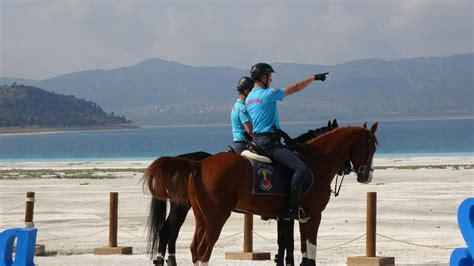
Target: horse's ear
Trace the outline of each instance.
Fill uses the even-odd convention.
[[[338,126],[337,120],[335,118],[332,123],[333,128],[337,128]]]
[[[333,127],[330,120],[328,120],[328,122],[327,126],[330,131]]]
[[[372,126],[370,130],[372,135],[374,135],[376,130],[377,130],[378,126],[378,122],[375,122]]]
[[[366,121],[363,125],[363,128],[367,128],[367,123]]]

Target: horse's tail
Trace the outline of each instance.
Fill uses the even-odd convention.
[[[162,200],[170,199],[170,201],[177,202],[181,204],[186,204],[188,201],[188,196],[187,187],[189,178],[197,173],[200,167],[200,162],[178,157],[161,157],[156,160],[147,168],[143,178],[143,185],[146,185],[152,196]]]
[[[159,247],[158,243],[160,239],[160,235],[159,234],[163,227],[165,223],[167,205],[166,201],[163,201],[153,197],[150,204],[150,211],[147,224],[148,232],[148,243],[147,248],[148,252],[153,259],[159,251]]]

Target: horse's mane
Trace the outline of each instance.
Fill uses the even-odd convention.
[[[330,131],[326,132],[316,136],[307,142],[311,144],[324,138],[325,138],[330,135],[336,134],[341,131],[344,130],[350,129],[359,130],[365,130],[370,131],[369,129],[358,126],[346,126],[342,127],[339,127]],[[374,137],[375,142],[378,146],[378,142],[375,136]]]
[[[338,128],[337,120],[335,118],[331,124],[331,121],[328,121],[328,125],[313,130],[309,130],[305,133],[304,133],[293,139],[296,143],[304,143],[309,141],[321,135],[331,131],[336,128]]]

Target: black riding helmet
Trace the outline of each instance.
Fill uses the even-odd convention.
[[[254,80],[251,78],[247,76],[241,78],[240,79],[237,84],[237,91],[241,93],[243,93],[247,90],[251,90],[253,88],[254,84]]]
[[[263,83],[260,78],[265,75],[273,73],[275,73],[275,72],[271,66],[272,65],[270,65],[266,63],[257,63],[251,67],[250,73],[251,77],[255,80],[257,80]],[[269,84],[264,84],[266,88],[267,88]],[[268,82],[269,81],[265,82],[268,83]]]

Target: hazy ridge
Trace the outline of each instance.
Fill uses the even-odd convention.
[[[276,87],[289,85],[311,74],[319,72],[331,72],[325,83],[318,82],[300,93],[290,96],[279,105],[282,120],[290,121],[299,120],[321,120],[335,118],[345,119],[435,117],[470,116],[474,114],[473,102],[474,98],[474,53],[442,57],[427,57],[395,60],[365,59],[330,66],[287,63],[272,63],[276,72],[273,85]],[[66,95],[72,95],[96,102],[108,111],[123,115],[137,124],[182,124],[227,123],[231,106],[236,97],[235,83],[241,76],[248,75],[248,71],[230,67],[195,67],[158,59],[150,59],[132,66],[108,70],[91,70],[71,73],[40,81],[22,80],[17,81]],[[0,78],[0,84],[15,82],[14,78]]]

